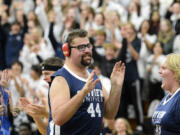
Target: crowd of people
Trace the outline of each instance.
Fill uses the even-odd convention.
[[[168,95],[167,87],[161,87],[162,73],[158,74],[166,59],[166,55],[173,53],[180,54],[180,0],[78,0],[0,0],[0,73],[1,79],[8,82],[8,88],[2,82],[0,94],[5,96],[5,100],[1,100],[6,107],[5,111],[8,115],[9,119],[5,128],[11,127],[11,132],[13,135],[20,134],[26,129],[29,134],[45,134],[50,133],[52,128],[59,130],[61,123],[63,132],[73,123],[71,117],[82,110],[78,110],[81,104],[89,105],[88,111],[91,116],[97,115],[101,115],[103,107],[108,110],[98,119],[101,124],[102,118],[104,129],[102,134],[117,134],[123,129],[128,134],[153,134],[154,130],[147,129],[147,127],[152,128],[152,122],[147,126],[146,120],[153,117],[154,124],[161,123],[154,118],[158,116],[158,111],[153,115],[155,109],[165,95]],[[61,72],[67,71],[72,74],[71,78],[77,75],[80,80],[87,82],[89,74],[86,70],[87,65],[91,69],[95,71],[96,75],[90,75],[95,78],[98,76],[103,86],[107,92],[104,97],[104,106],[98,101],[101,99],[91,100],[94,102],[89,104],[89,102],[92,97],[87,94],[79,93],[78,101],[73,100],[74,91],[77,87],[72,87],[73,81],[65,78],[70,76]],[[110,99],[116,86],[112,81],[113,69],[118,61],[122,61],[125,65],[125,74],[122,89],[119,96],[119,104],[118,100],[114,103]],[[71,31],[78,29],[87,31],[87,35],[69,38]],[[88,90],[91,94],[101,94],[99,83],[95,81],[94,83],[98,85]],[[53,84],[50,76],[61,67],[64,67],[54,77]],[[128,120],[134,118],[136,127],[132,129],[132,124]],[[67,110],[72,102],[76,106],[74,110]],[[77,86],[79,91],[83,88],[84,83],[75,80],[82,85]],[[175,71],[170,67],[172,63],[166,66],[175,73]],[[61,93],[57,92],[59,88],[64,89]],[[1,118],[0,128],[3,120],[7,115]],[[159,126],[157,126],[157,134],[160,134]],[[68,89],[72,89],[72,93],[67,93]],[[96,92],[90,92],[95,87]],[[0,111],[5,109],[0,105]],[[112,116],[114,120],[107,120]],[[59,86],[58,82],[65,84]],[[57,106],[63,106],[57,110]],[[113,113],[109,111],[113,107]],[[108,106],[110,100],[111,107]],[[73,128],[71,132],[76,132]],[[48,117],[50,119],[48,126]],[[161,131],[165,133],[166,129]],[[81,100],[85,97],[85,101]],[[0,115],[4,115],[1,111]],[[54,115],[58,113],[62,115]],[[77,133],[82,133],[78,130]],[[115,115],[117,109],[117,114]]]

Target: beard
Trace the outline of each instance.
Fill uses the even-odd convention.
[[[92,56],[90,55],[83,55],[81,58],[81,64],[84,66],[89,66],[91,64],[91,60]],[[91,59],[87,58],[89,59],[85,58],[86,57],[89,56],[90,58]]]

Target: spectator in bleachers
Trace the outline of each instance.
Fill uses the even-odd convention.
[[[28,13],[27,17],[27,21],[34,21],[36,26],[40,25],[39,24],[39,22],[38,22],[36,14],[32,11]]]
[[[105,18],[103,13],[101,12],[98,13],[97,12],[94,18],[94,22],[93,20],[92,26],[91,26],[94,31],[98,30],[105,29],[104,22],[105,24]]]
[[[29,72],[32,64],[36,64],[37,63],[36,60],[34,60],[31,56],[32,51],[30,51],[33,45],[33,42],[30,34],[25,34],[24,41],[24,45],[20,53],[19,60],[20,61],[21,61],[24,66],[23,72],[25,73]]]
[[[129,121],[124,118],[117,118],[115,121],[114,126],[114,130],[112,135],[133,135],[133,133],[130,123],[128,122]]]
[[[114,42],[115,44],[115,41],[120,42],[122,41],[122,36],[119,28],[122,24],[122,22],[120,16],[117,11],[106,11],[105,13],[104,11],[105,21],[105,28],[107,29],[105,29],[107,37],[106,35],[106,42]]]
[[[88,31],[88,30],[92,29],[92,24],[94,19],[95,13],[94,9],[91,7],[89,7],[87,3],[83,3],[83,1],[80,6],[81,15],[81,19],[80,23],[81,29],[84,29]]]
[[[167,13],[169,7],[170,7],[174,0],[159,0],[160,6],[159,11],[159,15],[160,13],[161,19],[162,19],[166,17],[166,13]]]
[[[103,47],[105,50],[105,56],[103,56],[99,55],[96,51],[92,52],[95,54],[92,54],[96,57],[94,57],[95,61],[100,63],[101,63],[101,67],[100,67],[102,75],[106,76],[106,77],[110,78],[110,75],[112,71],[113,67],[117,60],[116,59],[116,50],[117,50],[114,44],[112,43],[106,43],[108,44],[104,44]],[[98,61],[97,60],[98,58]]]
[[[174,8],[173,10],[173,6],[177,1],[177,3],[180,2],[180,0],[173,0],[170,6],[169,6],[165,16],[166,19],[171,20],[171,17],[174,11],[173,12]]]
[[[41,69],[39,65],[32,65],[30,72],[30,75],[28,76],[24,79],[26,87],[28,92],[26,93],[26,97],[28,97],[29,98],[31,102],[35,103],[39,103],[39,98],[37,92],[38,94],[38,86],[39,86],[42,79],[41,76]]]
[[[5,52],[6,38],[7,38],[6,33],[9,33],[10,25],[7,21],[7,17],[8,17],[6,12],[2,11],[0,17],[0,60],[1,58],[0,65],[0,70],[1,70],[5,69],[6,65],[5,67]]]
[[[149,21],[145,20],[144,22],[143,20],[142,26],[141,24],[140,30],[137,36],[138,36],[138,37],[141,41],[141,47],[139,55],[139,58],[137,62],[138,70],[139,75],[141,84],[141,92],[143,92],[143,89],[144,83],[147,77],[146,70],[146,61],[149,56],[150,56],[153,46],[156,41],[156,35],[150,35],[149,32],[150,28],[150,24]]]
[[[123,85],[122,95],[119,109],[118,113],[116,117],[121,117],[128,118],[127,109],[127,108],[129,104],[133,104],[135,109],[136,116],[137,122],[137,127],[136,127],[139,132],[142,132],[143,117],[143,113],[141,100],[140,89],[140,84],[138,71],[137,66],[137,61],[139,57],[139,54],[141,46],[141,41],[137,38],[136,33],[136,31],[133,24],[129,23],[128,22],[125,26],[125,30],[123,35],[125,36],[119,58],[117,58],[125,62],[126,67],[124,84]]]
[[[2,12],[0,20],[1,22],[0,23],[6,33],[8,33],[10,30],[10,23],[8,21],[8,15],[6,11]]]
[[[25,114],[22,112],[19,113],[18,104],[19,106],[18,101],[19,97],[23,97],[25,96],[27,92],[24,81],[24,77],[26,77],[22,74],[23,68],[23,66],[21,62],[17,61],[15,61],[12,65],[10,70],[9,73],[10,80],[9,84],[9,88],[12,96],[13,110],[14,117],[12,130],[12,134],[16,134],[18,131],[19,125],[21,121],[28,121],[28,120]]]
[[[22,135],[36,135],[34,134],[33,133],[32,128],[30,124],[26,122],[22,122],[19,127],[19,133],[17,134]]]
[[[163,43],[164,44],[163,49],[163,53],[166,54],[172,53],[173,43],[174,39],[174,35],[172,30],[172,26],[170,22],[171,21],[164,19],[166,20],[161,20],[160,25],[160,29],[158,33],[158,41]]]
[[[175,27],[175,32],[176,32],[174,41],[173,46],[173,53],[177,53],[180,54],[180,43],[179,45],[180,41],[180,19],[179,19],[176,24]]]
[[[55,28],[54,25],[54,21],[51,21],[50,26],[49,35],[48,36],[51,43],[53,47],[55,54],[55,56],[60,58],[63,59],[64,59],[64,55],[62,51],[62,46],[63,42],[59,42],[56,40],[53,32]]]
[[[20,24],[17,22],[13,23],[11,26],[11,30],[7,35],[7,40],[5,48],[5,52],[6,56],[5,55],[6,64],[7,68],[10,68],[11,64],[15,61],[18,60],[19,55],[21,48],[22,50],[23,44],[24,32],[22,31],[21,30]]]
[[[103,5],[101,10],[102,12],[107,11],[117,11],[120,16],[123,23],[127,22],[128,18],[127,20],[127,15],[128,15],[127,11],[123,6],[118,3],[116,2],[118,1],[110,0],[104,0]]]
[[[152,12],[150,18],[150,28],[149,32],[150,34],[154,34],[157,35],[159,31],[160,23],[160,16],[157,10],[156,10]]]
[[[149,102],[152,103],[150,102],[156,99],[161,100],[164,96],[165,93],[164,92],[162,88],[161,87],[161,82],[162,80],[159,74],[158,73],[160,69],[161,65],[164,61],[165,59],[165,55],[163,53],[163,44],[161,42],[157,42],[154,47],[153,50],[153,54],[150,55],[147,59],[147,65],[146,70],[147,68],[147,72],[149,75],[149,79],[148,77],[149,83]]]
[[[150,0],[151,13],[155,11],[159,11],[160,5],[160,4],[159,0]]]
[[[146,8],[147,12],[146,10],[146,17],[144,17],[144,13],[141,13],[143,8],[141,5],[140,1],[138,0],[132,0],[131,4],[130,5],[128,10],[129,12],[129,18],[130,22],[134,25],[136,30],[139,30],[140,27],[142,22],[146,19],[149,19],[149,17],[150,11],[149,13],[148,8]]]
[[[61,41],[64,41],[63,37],[69,32],[74,29],[76,29],[80,28],[80,22],[77,21],[81,21],[76,17],[80,14],[79,13],[75,7],[69,7],[67,8],[68,10],[64,13],[65,17],[64,15],[63,25],[63,29],[61,33],[62,39]]]
[[[104,43],[105,53],[105,57],[102,59],[101,64],[101,71],[102,75],[106,76],[106,77],[110,78],[111,73],[114,66],[117,61],[116,58],[117,54],[116,53],[117,50],[114,44],[112,43],[107,44],[109,43],[105,44]]]
[[[22,73],[23,69],[23,66],[21,62],[17,61],[16,61],[12,63],[11,68],[9,72],[10,79],[9,88],[13,96],[12,97],[14,107],[17,107],[18,105],[18,101],[19,97],[24,97],[26,93],[25,86],[24,82],[23,84],[23,79],[24,77]]]
[[[38,28],[33,28],[35,29],[32,29],[30,34],[26,34],[25,39],[25,44],[22,49],[21,54],[19,58],[19,60],[24,64],[22,65],[26,65],[26,69],[25,67],[24,72],[29,72],[32,65],[39,64],[45,59],[54,55],[54,51],[50,45],[46,43],[43,37],[42,39],[41,33]]]
[[[20,10],[16,11],[16,21],[20,24],[21,30],[22,28],[24,32],[25,32],[29,31],[27,29],[27,19],[25,15],[24,16],[24,11],[22,9],[18,9]]]
[[[93,50],[94,54],[93,52],[93,57],[94,61],[96,61],[100,62],[100,60],[96,54],[100,56],[105,56],[105,50],[103,46],[105,44],[106,36],[106,32],[103,30],[97,30],[96,32],[95,30],[94,39],[94,45]]]
[[[41,28],[43,32],[43,37],[47,43],[49,47],[50,45],[51,47],[51,43],[49,41],[48,37],[50,25],[50,23],[53,19],[54,21],[55,28],[53,32],[53,33],[55,37],[55,38],[57,41],[61,41],[60,34],[62,33],[63,27],[63,13],[62,13],[60,4],[57,0],[53,0],[48,4],[51,4],[47,6],[44,2],[46,2],[42,0],[38,0],[37,2],[36,0],[37,7],[36,5],[35,12],[35,13],[40,24]]]
[[[174,32],[175,26],[175,25],[178,19],[180,19],[180,2],[177,2],[173,4],[172,7],[172,14],[170,18],[170,19],[172,23],[172,27]]]

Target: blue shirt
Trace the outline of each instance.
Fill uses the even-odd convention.
[[[19,57],[19,53],[23,46],[23,37],[22,33],[20,33],[15,35],[13,34],[9,34],[9,36],[8,36],[5,48],[5,55],[6,53],[5,57],[6,63],[7,68],[10,68],[12,63],[15,61],[17,61]]]
[[[7,110],[9,101],[8,96],[8,95],[0,85],[0,90],[2,98],[1,96],[0,98],[0,102],[1,106],[3,103],[5,107],[5,111],[3,115],[1,116],[0,117],[1,124],[0,125],[0,135],[10,135],[10,132],[11,124],[8,117]]]
[[[104,101],[104,97],[103,95],[101,83],[99,82],[91,92],[86,95],[82,104],[78,110],[71,119],[64,124],[65,125],[60,126],[59,131],[55,130],[54,122],[52,120],[51,111],[51,107],[50,110],[50,114],[49,119],[48,130],[47,135],[52,134],[52,135],[58,132],[61,135],[100,135],[102,128],[103,109]],[[79,77],[72,72],[65,66],[64,67],[58,70],[53,76],[54,77],[59,76],[63,76],[66,80],[69,86],[70,92],[70,98],[71,98],[77,94],[82,89],[85,84],[87,80],[84,79]],[[96,76],[93,78],[95,79],[98,77]]]
[[[155,129],[156,134],[154,135],[180,135],[180,88],[169,98],[167,97],[170,95],[165,96],[160,103],[154,113],[152,119],[153,124],[156,126],[156,131]]]

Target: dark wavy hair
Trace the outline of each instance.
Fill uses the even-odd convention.
[[[177,23],[176,21],[175,29],[176,35],[179,35],[180,33],[180,19],[178,19]]]

